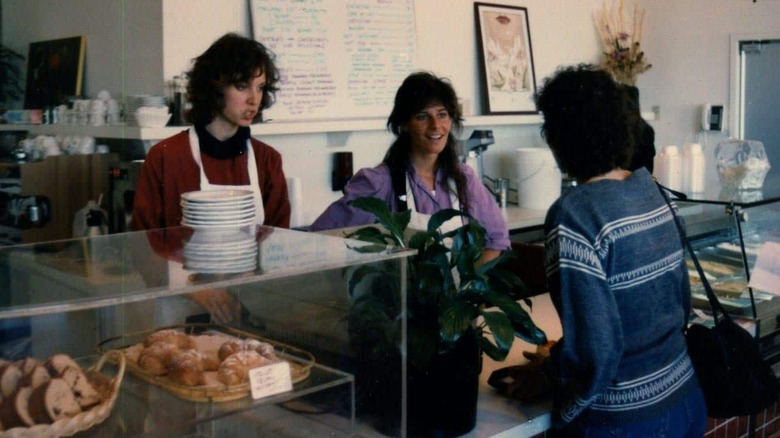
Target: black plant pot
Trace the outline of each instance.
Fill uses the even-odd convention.
[[[459,340],[451,351],[435,356],[426,370],[417,370],[410,366],[407,372],[407,437],[439,438],[460,436],[472,430],[476,424],[479,379],[482,363],[482,352],[472,332],[468,333]],[[374,384],[380,383],[380,379],[377,374],[381,370],[387,373],[381,381],[387,385],[383,388],[374,387],[377,396],[375,400],[375,429],[388,436],[400,436],[402,400],[400,384],[400,373],[389,372],[386,361],[384,365],[375,362],[371,374],[378,378],[371,379]]]
[[[407,416],[408,425],[407,430],[409,436],[432,437],[451,437],[463,435],[472,430],[476,424],[479,378],[482,363],[481,351],[472,333],[468,333],[456,343],[454,350],[436,356],[427,370],[423,372],[410,369],[407,378],[408,385]]]

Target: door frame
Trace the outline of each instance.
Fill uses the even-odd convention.
[[[741,55],[740,50],[740,44],[747,41],[766,40],[780,40],[780,31],[767,31],[767,32],[736,34],[730,35],[730,83],[729,110],[730,116],[727,117],[728,123],[732,137],[743,139],[744,133],[744,114],[742,101],[744,93],[744,78],[742,73],[744,68],[744,60]]]

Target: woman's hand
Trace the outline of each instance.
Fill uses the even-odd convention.
[[[497,250],[489,249],[484,249],[482,254],[480,258],[476,264],[476,268],[498,257],[501,252]]]
[[[194,301],[201,305],[211,316],[211,322],[218,324],[226,324],[240,318],[241,312],[241,306],[240,302],[224,289],[207,289],[190,294],[189,297]]]

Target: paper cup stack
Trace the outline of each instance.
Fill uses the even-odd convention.
[[[214,190],[189,192],[182,195],[181,203],[183,214],[182,224],[195,230],[193,237],[184,245],[184,269],[201,273],[234,273],[250,271],[256,269],[258,248],[254,233],[256,214],[252,191],[240,190]]]

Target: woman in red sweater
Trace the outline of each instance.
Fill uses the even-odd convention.
[[[259,42],[234,34],[227,34],[219,39],[197,58],[189,74],[188,97],[192,105],[188,117],[194,127],[155,144],[147,155],[137,184],[130,229],[138,230],[179,226],[182,218],[180,195],[190,191],[234,188],[250,190],[254,193],[258,224],[288,228],[290,219],[290,206],[281,155],[269,145],[251,137],[250,124],[261,119],[261,112],[273,104],[279,78],[273,54]]]
[[[291,210],[281,156],[274,148],[250,136],[250,124],[261,119],[261,112],[273,104],[279,76],[272,53],[259,42],[231,33],[220,38],[195,60],[189,75],[187,93],[192,106],[188,114],[192,127],[154,145],[147,154],[136,187],[130,230],[145,230],[180,226],[182,218],[181,195],[187,192],[201,190],[240,189],[253,191],[257,225],[289,228]],[[238,316],[240,305],[226,290],[209,290],[188,294],[189,298],[200,306],[179,299],[175,305],[167,302],[159,306],[167,315],[159,317],[169,323],[178,322],[171,319],[205,310],[209,312],[212,322],[225,323]],[[169,259],[175,259],[181,248],[181,229],[149,233],[149,242],[155,252]],[[156,286],[160,280],[174,282],[174,277],[186,275],[179,263],[170,263],[167,272],[158,272],[167,279],[153,279]]]

